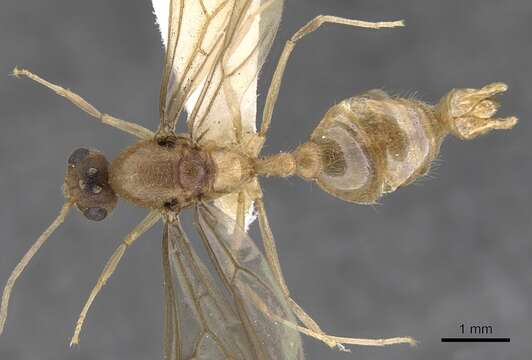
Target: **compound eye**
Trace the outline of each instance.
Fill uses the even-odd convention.
[[[107,211],[105,208],[99,207],[94,207],[90,208],[88,208],[82,212],[87,219],[94,221],[101,221],[107,217]]]
[[[74,150],[68,159],[68,164],[72,166],[75,166],[82,162],[90,153],[89,149],[83,148],[79,148],[75,150]]]

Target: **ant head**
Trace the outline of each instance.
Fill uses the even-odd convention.
[[[112,211],[116,205],[117,201],[117,196],[108,181],[109,173],[109,163],[103,154],[96,150],[91,150],[84,148],[78,148],[72,153],[68,159],[67,173],[65,177],[65,196],[73,200],[76,205],[86,218],[93,221],[100,221],[106,218]]]

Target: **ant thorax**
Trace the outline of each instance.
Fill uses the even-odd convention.
[[[112,162],[109,172],[110,185],[119,196],[139,206],[154,209],[160,209],[167,208],[175,211],[189,206],[201,199],[213,199],[224,194],[232,192],[252,177],[252,160],[243,155],[227,149],[217,148],[198,148],[186,139],[178,137],[178,141],[160,145],[155,139],[139,142],[127,148]]]

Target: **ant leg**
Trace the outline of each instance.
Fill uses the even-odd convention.
[[[24,69],[20,69],[16,67],[12,72],[13,76],[18,77],[24,76],[50,89],[60,96],[64,97],[85,112],[98,119],[104,124],[109,125],[118,129],[136,136],[141,139],[149,139],[153,138],[154,134],[151,130],[145,128],[137,124],[116,118],[99,111],[92,105],[78,95],[69,90],[55,84],[49,82],[34,74],[28,70]]]
[[[2,300],[0,308],[0,336],[3,332],[4,326],[6,321],[10,296],[16,281],[33,257],[56,229],[63,223],[69,211],[73,205],[73,201],[68,201],[63,207],[55,220],[51,224],[39,237],[23,257],[12,272],[4,288],[2,296]]]
[[[156,210],[152,210],[141,223],[140,223],[124,238],[122,243],[110,257],[88,298],[81,312],[76,324],[74,334],[69,345],[72,346],[79,343],[79,338],[81,330],[89,309],[95,298],[114,272],[116,269],[118,264],[125,252],[127,248],[135,242],[135,240],[157,223],[161,217],[161,214]]]
[[[243,190],[238,193],[237,203],[236,220],[236,224],[237,228],[242,229],[245,231],[245,213],[247,209],[246,206],[246,194]]]
[[[286,43],[275,70],[267,96],[263,112],[261,127],[259,135],[265,137],[270,125],[274,107],[277,100],[284,73],[288,60],[297,42],[307,35],[317,30],[322,25],[326,23],[331,23],[364,28],[374,29],[398,27],[404,26],[403,21],[383,22],[371,22],[355,20],[332,16],[319,15],[296,32]]]
[[[247,297],[251,299],[258,309],[267,315],[273,320],[278,322],[303,334],[321,341],[332,347],[336,346],[340,351],[351,352],[343,345],[346,344],[364,346],[386,346],[400,344],[408,344],[412,346],[417,345],[417,342],[413,339],[409,337],[400,337],[381,339],[351,338],[334,336],[325,334],[322,332],[318,333],[305,327],[300,326],[277,315],[273,314],[259,296],[250,288],[246,288]]]
[[[386,339],[362,339],[333,336],[325,333],[319,326],[291,297],[282,272],[274,239],[267,217],[262,198],[256,198],[255,203],[258,213],[259,224],[263,243],[265,251],[265,256],[272,270],[274,278],[277,280],[289,305],[294,313],[305,327],[302,327],[283,319],[275,319],[284,323],[307,335],[315,338],[325,343],[331,347],[336,347],[343,351],[348,351],[343,344],[370,346],[383,346],[387,345],[407,343],[413,346],[416,344],[415,340],[409,337],[401,337]],[[260,309],[260,299],[255,299],[258,304]]]
[[[245,200],[247,200],[246,191],[240,191],[237,196],[237,200],[235,216],[235,226],[234,231],[236,235],[239,231],[246,232],[245,228],[246,218],[246,214],[247,208],[246,204],[250,203]],[[235,247],[239,248],[241,240],[241,236],[234,236],[235,242]]]
[[[274,277],[277,281],[289,305],[296,315],[297,317],[303,324],[314,332],[320,334],[325,335],[317,323],[291,298],[289,290],[283,275],[274,238],[267,217],[263,201],[261,198],[255,199],[255,205],[257,209],[260,230],[266,258],[271,268]],[[331,348],[338,344],[334,342],[326,342]]]

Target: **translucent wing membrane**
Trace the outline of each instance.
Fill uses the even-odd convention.
[[[178,220],[166,225],[163,238],[163,265],[165,280],[165,322],[164,351],[166,360],[189,359],[304,359],[300,335],[293,326],[296,320],[265,259],[252,240],[226,215],[216,207],[202,204],[196,208],[196,222],[198,231],[209,256],[214,270],[219,274],[212,274],[191,246]]]
[[[169,4],[168,19],[167,48],[160,97],[160,108],[162,125],[167,128],[172,129],[185,101],[190,95],[196,86],[205,78],[221,49],[225,32],[233,14],[234,1],[224,0],[207,1],[201,0],[171,0]]]
[[[199,204],[196,209],[196,225],[201,238],[216,269],[222,278],[225,287],[231,296],[238,316],[253,347],[254,354],[253,359],[304,359],[300,335],[294,328],[285,324],[296,324],[296,320],[266,261],[252,240],[221,211],[215,207],[204,204]]]
[[[271,46],[276,33],[281,16],[283,2],[279,0],[250,0],[237,2],[237,15],[233,19],[225,39],[225,43],[219,59],[200,91],[197,99],[192,99],[187,105],[190,114],[188,124],[194,139],[201,141],[210,140],[222,145],[233,143],[240,143],[246,140],[246,134],[256,133],[256,115],[257,77]]]
[[[165,224],[162,248],[163,254],[163,266],[165,278],[165,327],[164,346],[165,360],[212,359],[250,359],[254,358],[251,344],[248,340],[244,329],[232,304],[217,287],[212,276],[195,252],[177,220],[172,224]]]
[[[164,344],[165,360],[215,359],[304,359],[300,335],[294,329],[279,322],[275,318],[295,324],[295,320],[278,287],[265,260],[250,238],[241,231],[228,232],[226,222],[232,223],[219,209],[202,205],[197,210],[198,229],[213,265],[220,275],[213,275],[195,252],[178,221],[165,225],[162,248],[165,279],[165,339]],[[223,288],[218,287],[216,280],[222,278]]]
[[[223,145],[238,141],[245,132],[255,132],[256,104],[256,79],[276,33],[282,10],[283,0],[173,0],[169,1],[153,0],[154,7],[167,49],[161,89],[160,109],[161,113],[161,129],[173,130],[179,116],[185,105],[189,113],[189,129],[196,140],[211,140]]]

